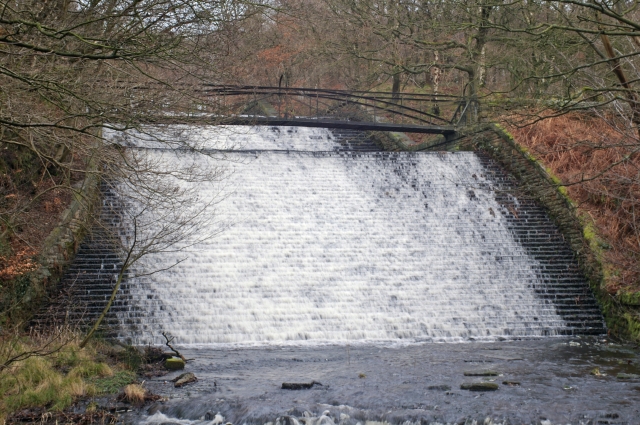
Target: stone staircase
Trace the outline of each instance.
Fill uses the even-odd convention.
[[[549,309],[554,310],[566,322],[546,335],[598,335],[606,332],[601,312],[579,268],[574,256],[567,244],[544,210],[531,199],[519,192],[517,183],[503,172],[497,164],[488,157],[480,155],[480,160],[496,193],[496,198],[501,207],[491,214],[499,214],[507,219],[509,229],[528,254],[537,261],[536,269],[537,281],[530,284],[535,294]],[[122,263],[105,231],[96,230],[81,246],[74,261],[54,292],[53,301],[47,310],[39,312],[34,320],[34,326],[57,325],[65,323],[86,327],[92,323],[102,311],[110,296]],[[140,305],[132,295],[132,282],[125,279],[110,311],[103,323],[103,335],[122,336],[120,324],[129,329],[134,328],[144,319],[155,314]],[[335,151],[346,157],[380,150],[365,133],[349,130],[335,130]],[[112,208],[104,208],[103,222],[118,227],[119,219]],[[400,168],[412,168],[411,156],[393,155],[392,160],[398,162]],[[504,323],[504,327],[527,328],[530,322],[538,319],[523,316],[522,323]],[[105,187],[105,205],[113,201]],[[164,309],[159,299],[156,305],[159,310]],[[505,328],[504,335],[509,337],[509,330]],[[468,195],[472,200],[474,196],[471,190]],[[514,336],[522,335],[522,331],[518,331]]]
[[[536,271],[541,283],[532,285],[536,295],[549,305],[553,305],[558,313],[567,323],[566,328],[559,331],[562,335],[598,335],[606,332],[602,314],[593,294],[579,268],[576,258],[557,227],[550,219],[546,211],[533,200],[519,191],[517,181],[509,176],[489,157],[481,154],[482,162],[496,184],[498,202],[504,207],[499,212],[507,218],[510,227],[517,241],[526,249],[527,253],[540,263]],[[517,195],[517,199],[512,195]]]
[[[373,152],[380,151],[380,147],[368,136],[366,132],[346,129],[333,129],[332,132],[338,145],[333,150],[340,152]]]
[[[69,325],[73,327],[85,328],[91,325],[103,310],[109,299],[121,266],[121,260],[104,232],[96,229],[92,234],[88,236],[80,247],[73,262],[60,281],[55,289],[50,291],[51,297],[49,305],[35,316],[33,325],[37,327]],[[117,326],[118,321],[115,315],[115,308],[110,313],[103,323],[106,330]],[[117,299],[119,303],[123,298],[122,290]]]
[[[122,266],[122,261],[112,235],[107,229],[116,227],[120,220],[112,204],[113,200],[108,186],[103,183],[100,188],[103,195],[101,219],[106,228],[95,227],[80,246],[74,259],[55,288],[49,291],[50,301],[47,306],[36,314],[32,321],[32,327],[39,328],[57,326],[69,326],[76,328],[85,329],[93,325],[108,303]],[[127,275],[125,271],[125,278],[110,310],[102,322],[101,331],[103,336],[116,336],[119,326],[118,312],[128,308],[126,304],[127,291],[126,287]]]

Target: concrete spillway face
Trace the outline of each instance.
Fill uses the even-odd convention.
[[[122,324],[121,336],[137,343],[161,343],[161,331],[172,333],[180,344],[352,343],[356,342],[491,339],[502,337],[555,335],[568,326],[552,304],[537,296],[533,288],[543,280],[538,261],[528,254],[510,228],[495,195],[504,182],[492,178],[481,158],[472,152],[442,153],[335,152],[337,144],[330,130],[270,128],[206,128],[189,129],[189,139],[206,149],[233,147],[223,160],[198,153],[172,152],[165,149],[145,149],[145,155],[162,157],[164,165],[181,169],[195,164],[227,168],[225,180],[197,184],[202,199],[217,198],[216,223],[227,227],[212,240],[185,247],[183,251],[149,254],[133,267],[131,276],[168,268],[179,258],[185,260],[170,269],[149,276],[131,277],[125,284],[128,308],[118,313]],[[132,135],[125,143],[141,146],[147,143]]]

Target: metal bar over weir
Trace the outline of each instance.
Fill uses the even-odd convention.
[[[317,119],[296,117],[288,118],[247,116],[248,117],[227,117],[216,124],[231,125],[256,125],[279,126],[288,126],[322,128],[347,129],[351,130],[370,131],[409,132],[428,134],[442,134],[446,136],[455,134],[456,130],[455,126],[425,125],[397,124],[391,123],[365,122],[340,120],[321,118]]]
[[[192,102],[184,121],[205,121],[209,119],[217,124],[230,125],[290,126],[315,127],[371,131],[407,132],[429,134],[441,134],[448,138],[455,135],[457,127],[465,125],[469,119],[472,101],[463,97],[443,94],[405,93],[310,88],[201,84],[188,88],[193,93],[190,97]],[[137,86],[137,90],[152,89],[145,86]],[[216,115],[207,115],[208,110],[216,111]],[[351,113],[344,113],[351,107]]]

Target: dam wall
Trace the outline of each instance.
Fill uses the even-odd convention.
[[[602,247],[588,217],[580,217],[576,207],[556,178],[505,130],[497,124],[485,124],[468,130],[466,134],[462,134],[449,148],[484,152],[516,179],[521,190],[542,206],[560,232],[576,258],[581,274],[585,276],[604,315],[609,333],[621,339],[636,341],[640,340],[640,301],[637,295],[621,294],[612,295],[605,290],[604,260],[602,256]]]
[[[178,170],[196,161],[217,161],[204,153],[224,150],[228,172],[222,190],[218,181],[201,187],[203,198],[222,194],[215,212],[226,229],[209,243],[190,245],[178,254],[183,261],[176,265],[177,253],[159,253],[146,256],[131,268],[107,320],[116,336],[134,343],[162,343],[161,332],[170,332],[182,344],[297,344],[456,341],[597,334],[606,332],[601,314],[573,253],[545,208],[488,154],[470,152],[382,152],[365,133],[295,128],[253,127],[229,129],[198,126],[189,135],[202,153],[178,152],[152,145],[143,136],[132,133],[117,142],[152,155],[164,155]],[[118,267],[118,257],[111,253],[105,238],[96,237],[83,246],[66,280],[76,282],[76,302],[83,300],[87,319],[108,299]],[[103,204],[109,213],[125,205],[116,193],[104,192]],[[123,238],[132,230],[126,224],[118,231]]]

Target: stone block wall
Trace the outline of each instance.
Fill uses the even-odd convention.
[[[60,221],[43,242],[39,260],[40,267],[29,276],[29,283],[18,305],[10,313],[12,323],[30,319],[47,298],[56,298],[56,285],[75,256],[80,244],[91,228],[92,220],[92,213],[99,199],[100,190],[99,186],[100,178],[94,165],[87,170],[87,177],[76,186],[72,202],[62,215]]]
[[[517,143],[511,135],[497,124],[486,124],[475,128],[460,137],[456,143],[456,149],[482,150],[488,154],[510,173],[519,180],[522,189],[544,206],[575,254],[581,268],[602,309],[610,333],[620,338],[635,341],[640,341],[640,296],[625,294],[613,296],[604,289],[603,261],[600,248],[595,233],[588,222],[580,219],[576,208],[557,178],[553,176],[524,148]]]

